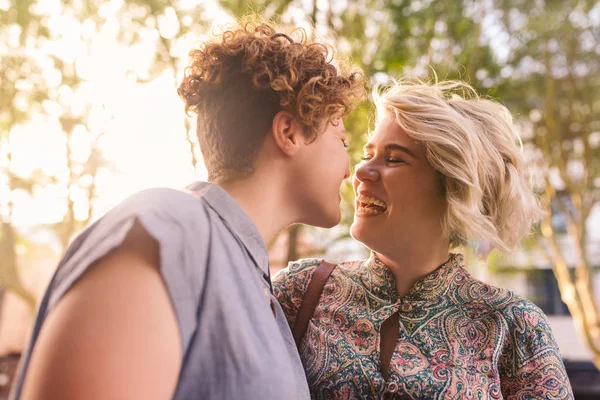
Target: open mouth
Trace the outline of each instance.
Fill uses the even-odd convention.
[[[356,199],[357,207],[357,212],[369,215],[378,215],[384,213],[387,209],[387,204],[381,200],[370,196],[358,195]]]

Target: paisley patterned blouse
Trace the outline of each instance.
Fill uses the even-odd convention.
[[[345,262],[338,265],[328,280],[300,348],[300,353],[307,375],[313,399],[374,399],[381,398],[408,399],[574,399],[562,360],[545,315],[537,306],[507,290],[496,288],[475,279],[465,270],[463,255],[455,254],[448,262],[417,282],[403,298],[398,298],[393,275],[381,261],[372,255],[368,260]],[[306,259],[291,264],[274,277],[274,290],[291,327],[312,273],[322,260]],[[389,369],[389,381],[383,378],[380,367],[380,330],[382,323],[395,312],[399,312],[400,329]]]

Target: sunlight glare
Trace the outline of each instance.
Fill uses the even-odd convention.
[[[14,127],[9,136],[11,155],[11,171],[23,178],[32,177],[38,169],[43,175],[56,178],[56,184],[37,185],[32,195],[16,190],[12,195],[18,197],[12,220],[16,226],[30,226],[61,221],[66,210],[66,200],[70,197],[75,203],[75,219],[84,220],[88,212],[87,188],[94,183],[97,193],[91,204],[95,219],[132,193],[146,188],[159,186],[182,188],[199,178],[207,178],[203,166],[193,171],[190,147],[187,136],[195,133],[185,131],[183,103],[176,93],[177,84],[172,71],[167,68],[160,76],[151,76],[151,69],[155,61],[156,47],[160,39],[157,29],[144,27],[138,31],[139,40],[131,44],[120,42],[118,38],[120,27],[116,15],[123,6],[123,1],[114,0],[101,5],[99,13],[109,20],[97,30],[94,21],[86,20],[82,24],[68,15],[61,15],[60,1],[49,2],[38,12],[49,16],[49,24],[53,39],[42,43],[44,54],[34,46],[25,49],[40,68],[47,85],[56,89],[55,97],[42,102],[46,116],[35,116],[27,124]],[[66,138],[57,119],[65,113],[74,117],[85,114],[86,126],[76,125],[69,141],[73,176],[83,175],[77,179],[78,185],[66,190],[72,175],[66,165]],[[94,178],[81,169],[90,156],[95,139],[106,163]],[[75,71],[81,82],[72,88],[62,83],[62,76],[48,55],[55,55]],[[165,19],[159,21],[160,32],[165,39],[177,34],[180,26],[173,24],[174,12],[167,11]],[[174,44],[172,51],[177,58],[186,59],[191,43],[190,37],[183,37]],[[16,47],[21,31],[19,25],[11,26],[9,46]],[[216,21],[224,21],[231,18],[208,6]],[[19,109],[27,109],[29,103],[27,99],[17,96],[15,106]]]

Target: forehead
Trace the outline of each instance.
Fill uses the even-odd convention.
[[[396,123],[395,116],[391,113],[387,112],[379,121],[373,133],[369,138],[365,147],[382,147],[389,144],[398,144],[413,150],[418,151],[419,146],[418,142],[409,137],[401,127]]]

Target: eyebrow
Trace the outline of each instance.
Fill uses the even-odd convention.
[[[384,146],[385,151],[396,150],[406,153],[416,159],[418,159],[418,158],[414,152],[408,148],[399,144],[393,143],[391,143]],[[369,143],[364,146],[365,149],[373,149],[375,146]]]

